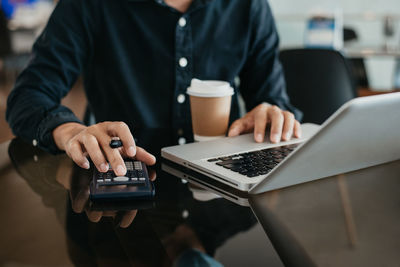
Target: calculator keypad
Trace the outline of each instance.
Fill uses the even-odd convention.
[[[113,171],[110,165],[109,172],[103,173],[97,172],[97,183],[99,186],[116,185],[137,185],[146,183],[146,175],[144,171],[145,166],[143,166],[144,163],[137,161],[125,161],[127,172],[125,176],[116,176]]]

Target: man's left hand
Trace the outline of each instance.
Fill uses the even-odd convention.
[[[263,142],[267,126],[270,125],[270,139],[273,144],[281,141],[288,141],[293,137],[300,138],[302,133],[300,124],[291,112],[285,111],[274,105],[270,105],[265,103],[262,103],[249,112],[243,117],[233,122],[228,132],[228,136],[236,136],[245,133],[249,133],[254,131],[254,138],[256,142]]]

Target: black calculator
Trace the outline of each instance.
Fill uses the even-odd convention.
[[[125,159],[124,161],[126,166],[127,172],[125,176],[116,176],[111,166],[106,173],[102,173],[95,169],[93,174],[93,178],[90,185],[90,200],[117,200],[126,199],[135,200],[133,199],[142,200],[146,200],[154,198],[155,193],[155,189],[152,181],[150,181],[146,165],[143,162],[130,159]]]

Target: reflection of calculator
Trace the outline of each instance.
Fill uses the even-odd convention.
[[[133,160],[129,159],[125,159],[125,163],[127,171],[126,176],[116,176],[111,167],[106,173],[102,173],[95,169],[93,174],[93,178],[90,185],[90,197],[92,200],[135,199],[141,200],[154,198],[155,193],[154,184],[150,181],[146,166],[143,162]]]

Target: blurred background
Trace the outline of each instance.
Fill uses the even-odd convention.
[[[16,78],[29,61],[32,45],[45,26],[55,6],[57,1],[51,0],[0,0],[0,143],[11,138],[12,134],[5,120],[5,113],[7,96],[12,89]],[[81,82],[78,81],[67,97],[63,100],[63,104],[69,107],[81,118],[83,118],[86,102]]]
[[[315,48],[331,49],[339,52],[351,63],[352,73],[357,94],[364,95],[386,92],[391,92],[400,88],[400,1],[396,0],[302,0],[292,1],[270,0],[270,4],[274,14],[281,39],[281,50]],[[12,136],[4,118],[7,96],[12,88],[16,78],[29,60],[31,48],[35,39],[41,32],[57,1],[52,0],[0,0],[0,132],[0,142],[8,139]],[[83,90],[79,81],[64,101],[66,105],[70,107],[82,118],[85,106]]]
[[[400,1],[396,0],[371,0],[367,1],[359,0],[307,0],[289,1],[269,0],[270,4],[273,10],[281,40],[281,48],[287,48],[300,47],[305,45],[305,40],[308,28],[307,23],[311,17],[320,14],[328,14],[337,13],[342,25],[344,33],[344,42],[342,51],[346,57],[352,58],[359,57],[364,58],[366,70],[370,87],[374,90],[389,90],[395,87],[400,87],[400,81],[396,81],[395,66],[400,55]]]

